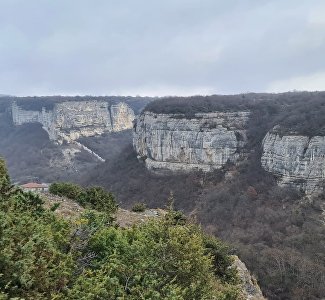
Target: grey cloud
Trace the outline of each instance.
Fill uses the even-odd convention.
[[[318,17],[321,11],[325,12],[325,6],[321,0],[271,0],[163,0],[68,0],[0,0],[0,93],[20,95],[61,94],[127,94],[132,93],[157,95],[203,93],[228,93],[269,90],[276,83],[298,77],[313,78],[313,74],[325,73],[325,61],[322,57],[325,49],[325,23]]]

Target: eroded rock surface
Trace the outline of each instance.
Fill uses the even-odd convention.
[[[119,131],[132,128],[135,116],[133,110],[125,103],[119,103],[110,107],[106,101],[68,101],[55,104],[53,110],[47,110],[44,108],[40,111],[25,110],[13,103],[12,108],[12,117],[15,125],[21,125],[27,123],[41,123],[43,127],[48,133],[50,139],[61,143],[65,141],[69,143],[83,137],[93,136],[113,131]]]
[[[266,300],[266,299],[263,295],[261,290],[255,278],[251,275],[246,266],[238,257],[234,255],[233,258],[234,259],[233,266],[237,269],[238,275],[242,283],[241,282],[242,291],[244,299],[251,300]]]
[[[133,143],[139,158],[144,159],[148,169],[166,169],[176,171],[187,171],[196,170],[210,171],[214,169],[218,169],[225,165],[228,161],[235,162],[240,156],[240,151],[246,142],[246,135],[245,126],[249,116],[249,112],[245,111],[237,112],[219,112],[196,114],[192,118],[187,118],[183,115],[169,114],[156,114],[148,111],[141,114],[135,125]]]
[[[278,176],[278,181],[280,185],[288,186],[292,186],[296,188],[301,189],[308,194],[321,191],[323,189],[323,185],[325,178],[325,136],[316,136],[310,137],[299,135],[286,135],[282,136],[275,130],[271,130],[265,137],[263,141],[263,152],[261,162],[264,169]]]

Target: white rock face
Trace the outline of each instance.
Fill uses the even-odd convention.
[[[62,143],[63,141],[70,142],[74,141],[81,137],[95,136],[105,132],[118,131],[133,128],[133,121],[135,117],[133,110],[125,103],[120,103],[109,107],[107,102],[103,101],[68,101],[66,102],[56,103],[53,110],[48,111],[44,108],[40,111],[25,110],[13,103],[12,108],[12,117],[15,125],[21,125],[27,123],[38,123],[42,124],[44,130],[48,132],[50,139]]]
[[[308,194],[314,193],[322,190],[322,185],[325,178],[325,136],[315,136],[310,138],[306,136],[296,135],[289,135],[281,136],[275,131],[270,131],[265,137],[263,141],[263,154],[261,160],[262,165],[264,169],[274,174],[279,176],[279,185],[292,186],[303,190]]]
[[[65,102],[56,104],[54,108],[52,125],[54,128],[56,136],[53,136],[53,139],[70,142],[83,136],[86,137],[104,133],[112,130],[111,121],[107,103],[102,101],[86,101],[82,102],[76,101]]]
[[[225,165],[227,161],[235,162],[239,156],[239,151],[244,145],[246,141],[245,126],[249,116],[249,112],[218,112],[202,114],[196,114],[194,118],[188,119],[183,115],[161,114],[157,114],[150,112],[143,112],[135,124],[133,143],[139,158],[145,159],[146,165],[148,169],[166,169],[174,171],[186,171],[197,170],[210,171],[214,169],[218,169]]]
[[[135,118],[135,116],[134,112],[126,103],[120,102],[119,104],[110,106],[112,107],[111,108],[112,130],[116,132],[117,131],[121,131],[127,129],[129,129],[133,127],[133,122]]]

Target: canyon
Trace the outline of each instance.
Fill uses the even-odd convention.
[[[229,112],[217,111],[206,113],[197,113],[193,116],[189,117],[184,114],[167,114],[145,111],[139,116],[134,127],[133,144],[139,160],[144,161],[147,169],[154,171],[161,171],[165,170],[187,172],[199,170],[207,172],[222,168],[228,163],[236,164],[247,157],[246,145],[250,142],[247,138],[247,126],[250,116],[250,111],[235,111]],[[307,194],[317,193],[323,190],[325,175],[325,136],[307,136],[292,132],[282,136],[276,131],[277,125],[264,136],[264,139],[259,143],[262,150],[260,165],[268,172],[275,176],[279,185],[290,187],[303,191]]]
[[[102,186],[116,195],[120,207],[129,208],[140,201],[151,208],[164,207],[171,194],[175,200],[175,208],[195,217],[209,233],[216,235],[234,246],[239,256],[256,277],[268,299],[299,299],[296,294],[302,292],[304,299],[318,298],[323,292],[324,227],[322,182],[324,169],[323,160],[325,129],[324,125],[325,93],[288,93],[283,94],[251,94],[227,96],[191,97],[164,99],[149,102],[146,108],[138,103],[136,108],[127,99],[110,102],[106,100],[109,117],[101,118],[102,112],[91,116],[99,122],[90,122],[94,135],[79,134],[86,122],[76,123],[72,127],[60,128],[59,136],[49,141],[49,134],[39,124],[27,123],[17,126],[11,124],[9,109],[2,108],[3,115],[0,130],[0,147],[15,181],[26,181],[26,175],[38,177],[44,182],[63,181],[67,180],[87,186],[94,185]],[[133,128],[133,143],[131,129],[119,131],[112,128],[112,106],[125,101],[138,117],[132,124],[126,122],[128,128]],[[59,103],[83,100],[90,101],[88,97],[80,98],[74,97],[43,105],[43,99],[17,99],[17,105],[24,111],[38,111],[53,112]],[[71,117],[80,114],[86,120],[86,114],[71,109]],[[122,126],[126,118],[122,113],[117,122]],[[94,101],[101,103],[102,98],[94,97]],[[21,170],[27,170],[28,174],[21,174]],[[79,143],[88,148],[82,148],[75,143]]]

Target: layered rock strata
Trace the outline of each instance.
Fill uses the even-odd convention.
[[[41,123],[43,127],[48,133],[50,139],[61,143],[64,141],[71,142],[81,137],[94,136],[105,132],[118,131],[132,128],[135,116],[133,110],[125,103],[119,103],[110,107],[106,101],[68,101],[55,104],[53,110],[47,110],[43,107],[41,111],[24,110],[15,103],[12,106],[12,116],[14,125],[21,125],[27,123]]]
[[[133,122],[135,119],[135,115],[133,110],[126,103],[120,102],[120,103],[116,105],[112,105],[110,109],[111,115],[112,130],[115,132],[121,131],[132,128],[133,126]]]
[[[325,136],[317,136],[309,137],[301,135],[286,135],[282,136],[275,130],[271,130],[265,137],[263,141],[263,152],[261,162],[264,169],[278,176],[278,181],[281,186],[291,186],[304,191],[309,194],[322,191],[325,178]]]
[[[141,114],[134,127],[134,135],[133,144],[139,158],[144,159],[148,169],[158,170],[162,169],[166,169],[174,171],[181,171],[202,170],[206,172],[221,168],[229,161],[234,162],[239,158],[241,149],[246,142],[246,136],[245,127],[249,116],[249,112],[245,111],[239,112],[225,112],[199,113],[189,119],[185,115],[173,114],[157,114],[150,112],[145,112]]]

